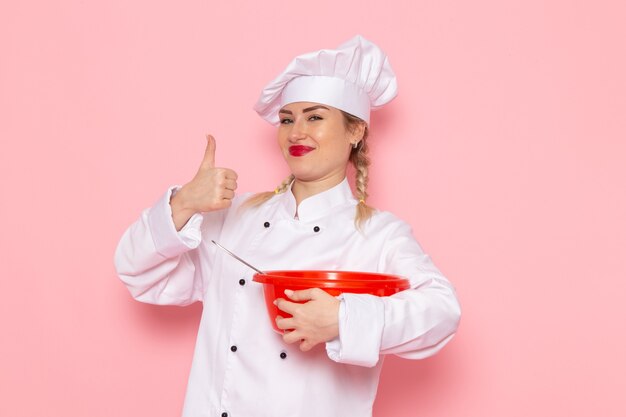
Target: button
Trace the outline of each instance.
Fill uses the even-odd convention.
[[[316,233],[320,231],[320,230],[319,226],[315,226],[313,229]]]
[[[270,223],[266,221],[264,224],[265,229],[266,228],[269,228],[270,227]]]
[[[240,279],[239,282],[240,285],[243,286],[244,286],[246,282],[245,279]]]
[[[228,417],[228,413],[224,412],[221,414],[221,417]]]
[[[230,349],[232,352],[236,352],[237,350],[237,346],[234,345],[230,347]]]
[[[281,352],[280,354],[280,358],[283,359],[285,359],[287,356],[286,352]]]

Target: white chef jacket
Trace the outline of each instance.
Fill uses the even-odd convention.
[[[229,209],[193,215],[178,233],[171,215],[170,197],[181,188],[174,184],[153,206],[143,210],[139,218],[124,233],[116,249],[114,260],[118,275],[136,300],[152,304],[187,305],[198,300],[204,304],[183,410],[183,417],[362,417],[371,416],[384,354],[395,354],[404,358],[421,359],[435,354],[453,337],[460,319],[460,308],[453,287],[418,245],[408,224],[387,212],[377,211],[359,232],[354,225],[356,201],[346,179],[336,186],[302,201],[298,207],[291,191],[276,195],[259,207],[238,210],[249,194],[237,195]],[[255,272],[222,252],[211,243],[212,238],[261,270],[301,269],[366,271],[400,275],[409,279],[411,288],[389,297],[378,297],[365,294],[342,294],[339,312],[339,337],[307,352],[299,351],[299,343],[286,344],[272,328],[265,304],[262,284],[251,281]]]

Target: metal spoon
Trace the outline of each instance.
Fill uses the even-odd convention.
[[[260,274],[261,274],[265,275],[266,273],[260,270],[253,266],[225,248],[214,240],[211,240],[212,244],[213,243],[221,249],[237,260],[254,270]]]

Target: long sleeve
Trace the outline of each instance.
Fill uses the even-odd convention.
[[[202,272],[198,268],[198,254],[196,249],[202,241],[203,222],[210,222],[208,227],[220,229],[224,215],[223,212],[199,213],[194,214],[180,231],[176,231],[172,216],[170,199],[180,188],[179,184],[168,188],[165,194],[151,207],[144,209],[138,219],[124,232],[115,251],[114,262],[119,277],[127,287],[134,298],[139,301],[154,304],[187,305],[202,299],[203,289]]]
[[[453,337],[460,321],[461,311],[454,288],[435,266],[429,256],[425,254],[413,236],[410,227],[401,221],[385,243],[381,259],[380,271],[410,278],[411,288],[389,297],[379,297],[363,294],[342,293],[339,320],[340,337],[327,344],[327,351],[330,358],[339,362],[371,367],[378,362],[380,354],[393,354],[410,359],[421,359],[435,354]]]

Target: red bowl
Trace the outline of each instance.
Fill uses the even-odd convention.
[[[284,332],[276,326],[275,319],[279,312],[282,317],[291,317],[291,315],[277,308],[273,303],[275,299],[280,298],[290,299],[284,293],[284,289],[299,290],[314,288],[319,288],[334,296],[346,292],[368,294],[379,296],[388,296],[410,288],[409,280],[395,275],[361,272],[341,271],[295,270],[282,270],[280,271],[268,271],[264,274],[255,274],[252,280],[263,284],[266,305],[271,323],[275,331],[282,334]]]

